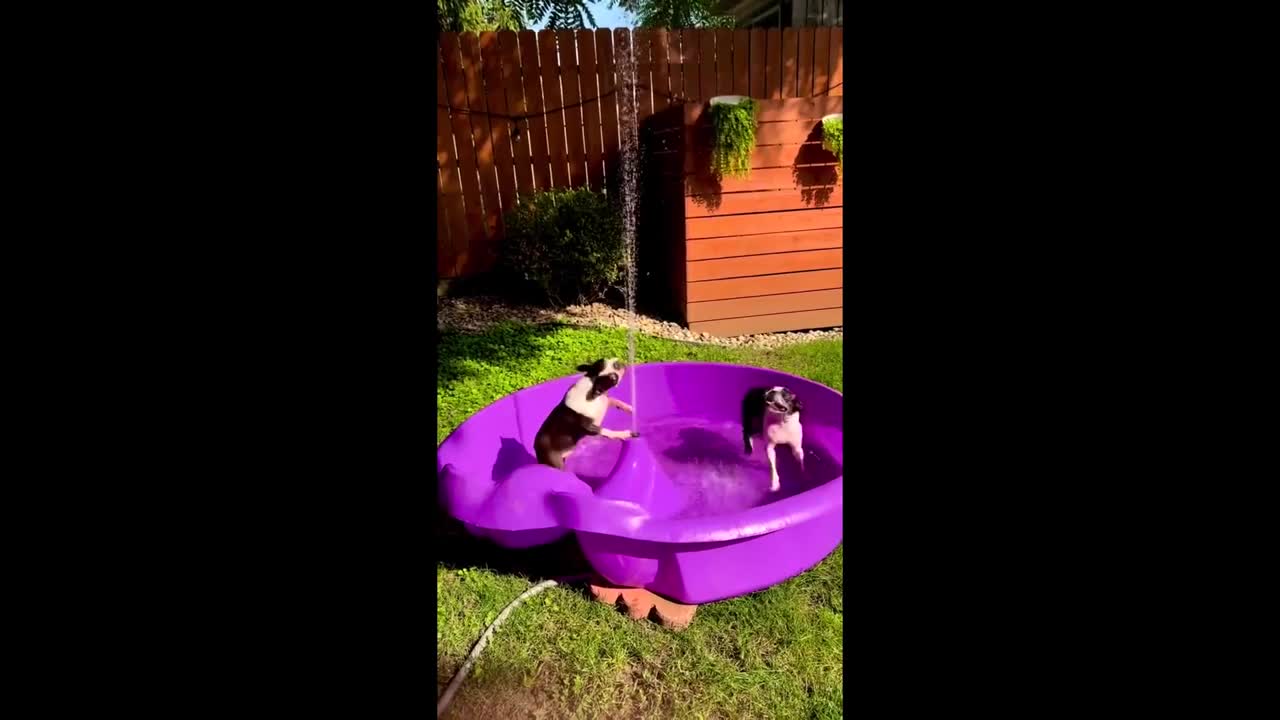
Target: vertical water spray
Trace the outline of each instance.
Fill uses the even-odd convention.
[[[638,203],[639,152],[636,61],[633,49],[633,36],[630,30],[621,30],[618,35],[618,57],[617,62],[619,105],[621,181],[620,185],[626,270],[626,302],[628,314],[628,367],[633,369],[635,362],[636,322],[636,214]],[[637,430],[635,374],[633,370],[631,377],[632,430]]]

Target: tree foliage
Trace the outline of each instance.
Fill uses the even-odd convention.
[[[500,30],[521,30],[544,20],[546,29],[578,29],[597,26],[585,0],[437,0],[437,32],[476,32]]]
[[[647,28],[726,28],[735,26],[735,19],[730,16],[717,14],[714,9],[717,0],[611,0],[611,6],[619,6],[635,15],[638,27]]]

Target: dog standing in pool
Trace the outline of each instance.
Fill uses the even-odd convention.
[[[623,440],[639,436],[634,431],[616,431],[603,428],[601,424],[609,407],[615,407],[628,413],[635,412],[629,404],[608,396],[607,392],[619,384],[625,372],[625,365],[617,358],[599,359],[591,365],[580,365],[577,369],[585,374],[570,387],[559,405],[554,408],[537,433],[534,443],[536,457],[539,463],[563,470],[565,461],[582,438],[588,435],[598,435],[612,439]]]
[[[742,404],[742,415],[744,450],[748,456],[754,451],[753,439],[757,434],[767,441],[766,454],[769,462],[771,475],[771,493],[780,490],[780,481],[776,465],[776,446],[783,443],[790,446],[794,457],[804,471],[803,440],[803,429],[800,422],[800,416],[803,406],[799,399],[787,388],[778,386],[771,388],[753,388],[745,394]]]

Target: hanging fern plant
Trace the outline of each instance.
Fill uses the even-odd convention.
[[[834,115],[823,119],[822,123],[823,131],[823,139],[822,144],[823,148],[834,154],[837,160],[838,172],[842,172],[842,153],[843,145],[842,141],[843,129],[842,115]]]
[[[756,104],[749,98],[741,98],[737,103],[728,102],[714,103],[709,107],[714,134],[711,162],[711,172],[718,177],[747,178],[750,174],[751,153],[754,149],[757,125],[756,118]]]

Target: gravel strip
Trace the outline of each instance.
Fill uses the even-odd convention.
[[[563,323],[581,326],[604,327],[628,327],[628,312],[601,303],[569,306],[560,310],[507,304],[488,297],[466,297],[462,298],[438,298],[438,329],[443,330],[468,331],[483,331],[503,320],[515,320],[535,324]],[[843,339],[842,329],[776,333],[731,337],[718,337],[705,333],[695,333],[677,324],[637,314],[637,330],[647,335],[682,341],[728,346],[772,348],[826,338]]]

